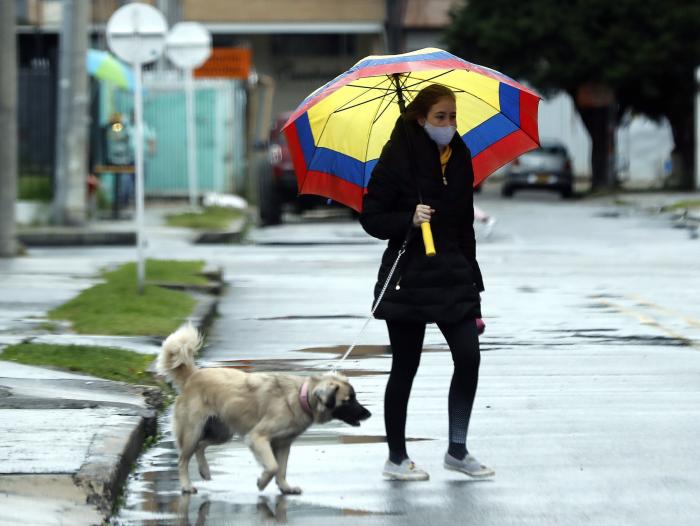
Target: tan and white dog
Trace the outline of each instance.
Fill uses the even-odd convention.
[[[306,377],[277,373],[246,373],[235,369],[215,368],[198,369],[194,363],[194,354],[201,346],[202,340],[197,330],[189,325],[180,328],[164,341],[158,359],[158,371],[169,378],[179,390],[174,409],[174,434],[180,454],[178,462],[180,483],[183,493],[196,493],[189,476],[188,469],[190,458],[196,454],[200,474],[204,480],[211,480],[210,470],[204,452],[207,446],[227,442],[235,435],[246,436],[249,447],[264,470],[257,481],[258,489],[263,490],[274,477],[281,492],[285,494],[300,494],[302,489],[288,485],[286,478],[287,461],[292,442],[314,423],[324,423],[336,418],[356,427],[372,414],[356,400],[354,389],[344,376],[330,374]]]

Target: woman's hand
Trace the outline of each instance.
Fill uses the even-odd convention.
[[[418,204],[414,213],[413,222],[414,226],[418,227],[421,223],[430,222],[431,216],[436,211],[429,206],[422,204]]]

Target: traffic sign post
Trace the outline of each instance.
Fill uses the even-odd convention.
[[[106,31],[108,46],[115,55],[132,65],[134,69],[135,165],[136,193],[137,263],[137,280],[139,293],[143,293],[145,277],[144,244],[144,188],[143,165],[143,113],[142,90],[142,66],[156,60],[162,55],[167,29],[167,23],[161,12],[147,4],[132,3],[124,6],[115,11],[108,21]]]
[[[187,148],[187,161],[190,205],[192,209],[196,209],[198,205],[197,147],[195,122],[194,117],[195,110],[193,70],[204,63],[211,54],[211,35],[205,27],[195,22],[182,22],[173,26],[166,39],[167,46],[166,53],[170,61],[178,67],[184,70],[185,76]]]

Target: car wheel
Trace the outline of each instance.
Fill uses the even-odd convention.
[[[258,179],[259,183],[259,213],[262,226],[279,225],[282,221],[281,206],[279,198],[272,178],[272,174],[269,166],[263,165],[260,170]]]
[[[573,190],[571,186],[566,186],[568,187],[564,187],[561,191],[561,197],[564,199],[568,199],[572,197],[573,195]]]
[[[504,197],[509,198],[513,197],[514,193],[514,189],[508,186],[504,186],[501,191],[501,195]]]

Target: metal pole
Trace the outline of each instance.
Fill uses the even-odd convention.
[[[134,102],[135,124],[135,141],[136,171],[135,175],[136,191],[136,218],[137,240],[137,276],[138,290],[141,295],[144,291],[145,265],[143,253],[144,249],[144,191],[143,168],[143,121],[142,98],[142,65],[137,63],[134,67]]]
[[[698,67],[695,72],[696,87],[695,94],[695,153],[694,157],[695,161],[695,189],[700,191],[700,67]]]
[[[0,2],[0,135],[1,139],[0,144],[0,257],[12,257],[16,255],[16,249],[15,202],[17,194],[17,107],[16,22],[15,2]]]
[[[194,210],[198,207],[197,171],[197,156],[196,133],[194,118],[194,92],[193,69],[185,69],[186,112],[187,153],[190,206]]]

